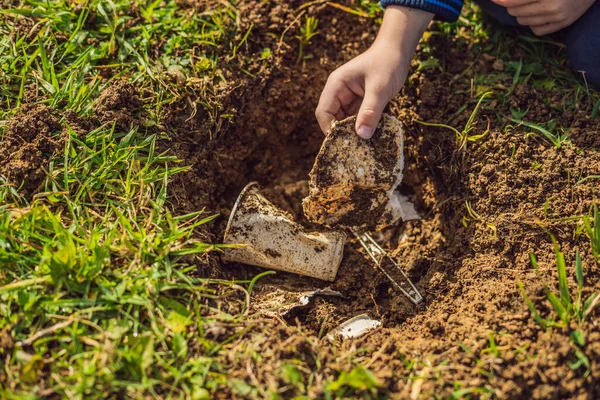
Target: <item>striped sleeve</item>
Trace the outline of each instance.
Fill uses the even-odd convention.
[[[460,14],[463,4],[463,0],[380,0],[381,6],[385,8],[390,5],[395,5],[418,9],[436,14],[436,17],[442,20],[452,22],[457,20]]]

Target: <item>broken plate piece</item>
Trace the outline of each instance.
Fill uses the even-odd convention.
[[[253,182],[246,186],[240,194],[232,210],[224,235],[224,244],[240,244],[245,246],[234,248],[223,249],[222,260],[236,262],[289,272],[329,281],[334,280],[341,262],[346,234],[342,232],[327,230],[315,232],[305,232],[304,228],[294,221],[292,217],[266,199],[261,193],[257,183]]]
[[[333,290],[329,288],[306,290],[299,289],[298,287],[290,287],[278,285],[266,284],[259,284],[254,287],[253,296],[257,294],[258,299],[251,301],[251,313],[259,313],[268,317],[286,317],[296,311],[310,307],[318,297],[344,297],[339,291]]]
[[[355,134],[356,116],[334,122],[323,143],[312,170],[309,175],[309,196],[303,200],[304,213],[309,220],[324,225],[365,230],[378,229],[391,225],[401,219],[406,220],[415,219],[419,217],[408,199],[395,190],[402,181],[402,171],[404,166],[402,125],[396,118],[384,114],[372,138],[367,140],[362,139]]]
[[[338,336],[344,338],[354,338],[359,337],[381,326],[381,321],[370,318],[367,314],[361,314],[344,322],[327,334],[327,340],[333,341]]]

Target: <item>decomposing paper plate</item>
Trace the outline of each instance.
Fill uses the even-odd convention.
[[[259,284],[254,287],[253,295],[259,294],[258,299],[252,299],[250,306],[250,311],[252,314],[257,313],[269,317],[285,317],[292,314],[296,310],[309,307],[313,304],[317,297],[343,297],[341,292],[333,290],[328,287],[321,289],[295,288],[278,285],[266,284]]]
[[[396,118],[384,114],[372,138],[368,140],[361,139],[354,132],[356,117],[334,122],[323,143],[310,175],[309,196],[303,200],[304,213],[309,220],[325,225],[359,229],[381,228],[393,224],[400,219],[407,220],[419,218],[413,207],[406,197],[395,191],[402,180],[402,171],[404,166],[402,125]]]

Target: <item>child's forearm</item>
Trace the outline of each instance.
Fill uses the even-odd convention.
[[[409,64],[414,54],[416,48],[423,34],[434,16],[434,14],[425,11],[399,6],[387,6],[381,27],[374,44],[376,46],[388,47],[391,52],[399,54],[402,60]]]
[[[315,113],[323,132],[327,132],[333,119],[341,119],[357,113],[356,131],[359,136],[368,140],[373,134],[386,104],[400,91],[407,76],[409,66],[419,41],[433,16],[430,12],[399,6],[388,6],[385,12],[383,22],[376,40],[368,50],[339,68],[331,74],[323,91]]]

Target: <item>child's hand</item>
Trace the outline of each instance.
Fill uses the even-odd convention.
[[[593,5],[596,0],[491,0],[500,5],[507,8],[509,14],[517,18],[517,21],[522,25],[529,26],[535,35],[541,36],[553,33],[570,25],[577,20]]]
[[[316,117],[324,133],[328,130],[333,119],[340,120],[357,113],[356,132],[362,138],[367,139],[372,136],[385,106],[401,89],[407,74],[406,66],[394,45],[375,42],[369,50],[340,67],[330,75],[324,88],[316,112]]]
[[[417,44],[434,14],[423,11],[394,6],[387,6],[380,32],[374,44],[364,53],[340,67],[330,75],[319,101],[315,114],[323,132],[327,133],[333,119],[339,120],[357,113],[356,133],[365,140],[372,136],[385,106],[401,89],[406,78],[409,65]]]

